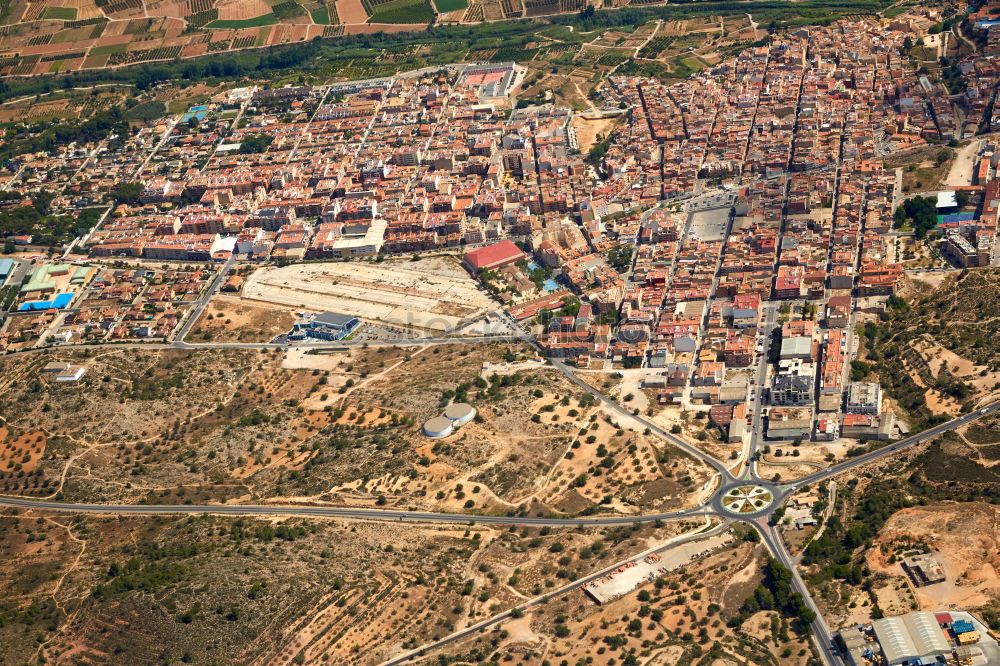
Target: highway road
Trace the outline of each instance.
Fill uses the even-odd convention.
[[[928,429],[902,440],[848,460],[797,480],[793,483],[797,487],[820,482],[848,470],[897,452],[937,436],[943,433],[963,426],[996,411],[1000,410],[1000,400],[979,409]]]
[[[24,509],[52,510],[80,514],[150,515],[207,513],[220,515],[265,516],[279,515],[324,518],[370,519],[430,523],[559,526],[613,526],[693,517],[716,516],[728,521],[740,519],[721,508],[720,493],[738,481],[726,472],[722,463],[696,450],[698,459],[714,460],[716,469],[728,480],[705,504],[680,511],[628,516],[602,516],[570,518],[479,515],[404,510],[298,505],[142,505],[74,503],[4,497],[0,497],[0,505]],[[765,544],[772,555],[792,571],[795,587],[818,614],[813,629],[826,664],[841,664],[832,649],[830,633],[783,543],[776,527],[769,524],[770,516],[787,496],[799,489],[885,457],[1000,410],[999,401],[988,406],[939,425],[906,439],[781,486],[757,479],[748,480],[769,488],[776,500],[760,513],[748,517],[761,533]],[[420,652],[449,643],[510,618],[509,611],[435,643],[423,646]],[[604,572],[598,572],[549,594],[554,595],[574,589]],[[657,435],[662,430],[650,423]],[[668,433],[662,433],[673,442],[675,438]],[[637,418],[626,410],[623,415]],[[567,370],[560,362],[555,367]],[[684,443],[683,450],[691,448]],[[397,660],[388,663],[402,663]]]
[[[579,517],[539,517],[462,514],[409,510],[396,508],[379,509],[314,505],[142,505],[73,503],[6,497],[0,497],[0,506],[81,514],[127,515],[210,514],[248,516],[287,516],[378,520],[426,523],[561,526],[615,526],[692,517],[715,517],[723,519],[725,526],[735,520],[742,520],[754,525],[761,533],[764,547],[792,572],[793,585],[817,615],[812,628],[824,664],[839,666],[842,662],[832,646],[830,631],[802,579],[780,536],[778,527],[769,523],[773,513],[789,495],[800,489],[894,454],[1000,410],[1000,401],[935,426],[928,430],[780,486],[759,478],[754,467],[743,469],[739,479],[733,476],[725,464],[624,407],[585,382],[560,360],[552,359],[552,365],[572,382],[602,402],[607,409],[631,419],[690,455],[710,466],[719,474],[720,484],[704,504],[679,511],[636,515],[614,515]],[[774,502],[753,515],[733,515],[721,504],[722,493],[740,483],[761,485],[772,493]],[[227,263],[204,294],[173,344],[146,345],[142,348],[282,348],[286,345],[238,344],[191,344],[181,342],[224,279],[231,265]],[[500,623],[511,617],[513,609],[391,660],[386,664],[399,664],[435,648],[443,646]],[[385,342],[391,345],[409,345],[482,342],[487,341],[532,341],[520,335],[467,338],[431,338]],[[519,607],[524,609],[570,591],[606,573],[603,569]],[[317,349],[348,346],[353,343],[313,345]],[[754,421],[758,426],[760,405],[758,400]],[[772,322],[774,313],[769,309],[765,319]],[[761,388],[763,379],[759,370],[757,390]],[[751,444],[751,456],[758,439],[755,435]]]
[[[251,516],[280,516],[365,519],[430,523],[520,525],[553,526],[619,526],[706,515],[713,512],[704,505],[679,511],[629,516],[625,515],[566,518],[464,514],[395,509],[381,509],[316,505],[251,505],[247,504],[187,505],[155,505],[68,503],[55,501],[0,497],[0,506],[57,511],[82,514],[160,515],[169,514],[209,514]]]

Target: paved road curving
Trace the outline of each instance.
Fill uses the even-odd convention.
[[[79,513],[109,514],[193,514],[206,513],[236,515],[279,515],[390,520],[422,522],[499,524],[565,526],[611,526],[706,515],[717,515],[732,519],[732,513],[721,509],[721,496],[727,490],[735,486],[750,484],[763,486],[773,493],[774,501],[764,512],[747,515],[750,519],[770,515],[787,496],[804,486],[816,483],[849,470],[890,455],[946,432],[963,426],[987,415],[1000,411],[1000,400],[987,407],[935,426],[914,436],[799,479],[778,485],[764,479],[736,480],[726,473],[725,480],[711,498],[699,506],[677,511],[627,516],[601,516],[565,518],[463,514],[397,509],[383,509],[306,505],[252,505],[248,504],[168,505],[73,503],[0,496],[0,506]],[[700,458],[722,464],[694,448]],[[665,432],[671,443],[677,438]],[[683,450],[692,448],[684,442]]]
[[[651,553],[657,553],[682,544],[707,538],[718,534],[729,528],[732,521],[726,520],[713,529],[680,536],[669,540],[665,543],[606,567],[583,578],[578,579],[558,589],[532,599],[511,609],[451,634],[433,643],[427,644],[384,662],[380,666],[396,666],[423,655],[428,651],[439,648],[490,628],[514,616],[515,610],[524,612],[581,587],[610,573],[626,562],[634,561]]]
[[[615,526],[691,517],[722,517],[726,526],[737,520],[749,521],[760,531],[768,551],[793,573],[792,584],[817,615],[813,630],[823,661],[829,665],[840,665],[842,661],[832,644],[830,631],[803,581],[775,526],[770,524],[771,515],[789,495],[799,489],[888,456],[986,416],[1000,411],[1000,401],[933,427],[913,436],[788,483],[777,485],[758,477],[755,469],[750,469],[748,478],[735,479],[723,463],[647,420],[633,414],[586,383],[558,360],[552,364],[577,385],[586,390],[619,414],[634,419],[687,453],[713,467],[721,477],[720,486],[707,501],[699,506],[678,511],[628,516],[604,516],[565,518],[479,515],[406,510],[297,505],[146,505],[72,503],[18,498],[0,497],[0,506],[88,514],[147,515],[185,514],[268,515],[364,519],[429,523],[564,526]],[[721,501],[723,493],[734,485],[761,485],[772,493],[774,501],[759,512],[738,516],[724,509]],[[513,616],[513,609],[393,659],[387,664],[398,664],[497,624]],[[518,607],[522,610],[574,589],[604,574],[603,570]]]

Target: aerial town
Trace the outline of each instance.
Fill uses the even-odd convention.
[[[1,663],[666,664],[674,663],[863,666],[1000,664],[1000,476],[992,469],[1000,458],[1000,109],[1000,4],[903,3],[875,12],[766,27],[741,14],[741,43],[716,58],[691,45],[688,72],[663,75],[643,56],[681,23],[660,19],[618,31],[629,55],[566,82],[577,94],[543,89],[547,67],[529,58],[471,60],[361,78],[214,81],[179,107],[159,100],[186,90],[167,81],[131,94],[129,103],[164,111],[127,121],[95,107],[87,130],[55,140],[52,117],[29,124],[31,102],[2,124],[9,146],[28,140],[33,150],[7,152],[0,169],[0,550],[0,574],[15,592],[0,595]],[[595,31],[591,49],[615,49],[614,31]]]

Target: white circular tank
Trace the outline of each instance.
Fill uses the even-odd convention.
[[[425,435],[431,438],[442,438],[451,434],[454,430],[454,426],[451,420],[443,417],[434,417],[425,422],[423,426],[423,431]]]
[[[446,408],[444,412],[444,417],[451,421],[455,427],[459,427],[471,421],[476,416],[476,410],[470,405],[466,403],[454,403]]]

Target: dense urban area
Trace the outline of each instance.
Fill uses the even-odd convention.
[[[216,1],[0,1],[0,571],[0,664],[424,664],[892,666],[1000,664],[1000,279],[997,227],[1000,219],[1000,3],[751,2],[681,3],[456,0]]]

